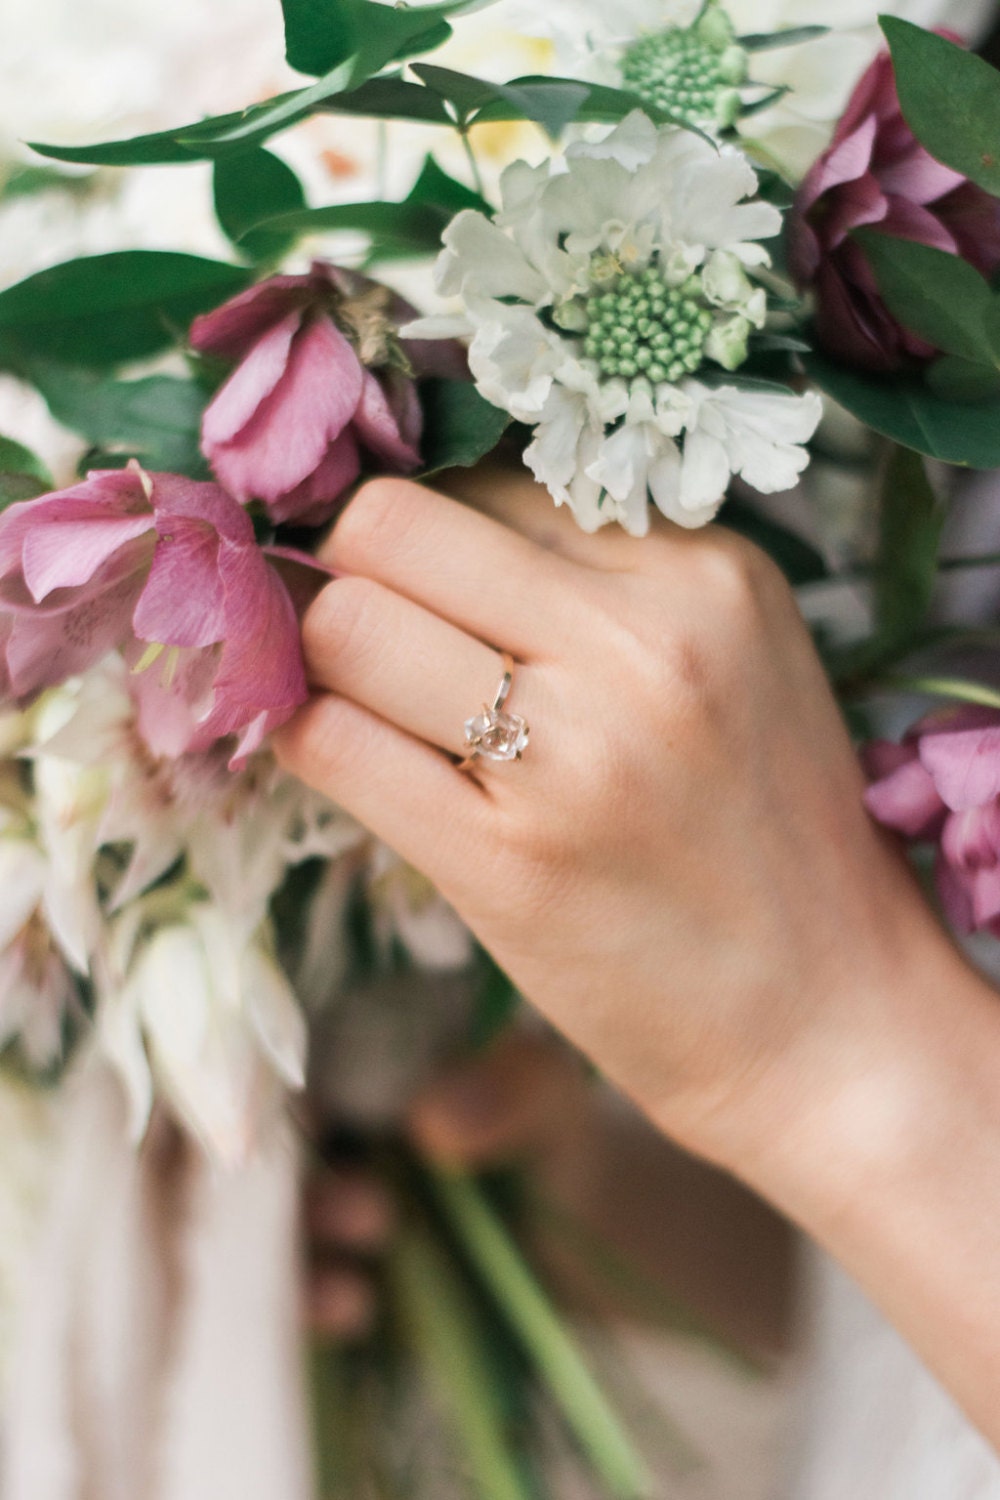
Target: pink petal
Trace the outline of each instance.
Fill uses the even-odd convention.
[[[214,311],[197,317],[191,326],[190,343],[195,349],[226,359],[239,359],[275,323],[286,317],[290,311],[304,307],[307,303],[312,279],[307,275],[273,276],[231,299]]]
[[[302,312],[294,309],[289,315],[266,330],[254,344],[215,396],[205,411],[202,426],[202,438],[206,453],[211,456],[217,446],[231,442],[246,426],[265,397],[271,394],[286,370],[293,339],[302,325]]]
[[[246,426],[232,441],[211,445],[209,455],[220,481],[238,499],[259,498],[271,504],[301,483],[317,468],[329,444],[336,440],[353,415],[361,395],[362,368],[350,344],[328,318],[320,317],[301,329],[293,339],[285,373],[269,396],[265,397]]]
[[[946,195],[967,181],[963,175],[935,160],[914,140],[911,149],[893,164],[878,171],[878,178],[886,193],[897,195],[914,203],[926,205]]]
[[[158,540],[150,574],[133,616],[133,627],[139,639],[182,647],[199,647],[222,641],[226,628],[225,593],[218,566],[219,535],[206,523],[177,519],[172,534]]]
[[[321,526],[331,517],[360,472],[360,455],[350,426],[343,431],[328,450],[313,473],[285,495],[280,496],[268,505],[268,515],[277,524],[293,521],[306,526]]]
[[[158,529],[162,537],[170,536],[175,516],[205,522],[221,535],[237,545],[254,545],[254,534],[252,522],[244,510],[231,495],[214,483],[193,481],[182,476],[158,473],[155,477],[153,497]]]
[[[33,599],[42,601],[55,589],[84,585],[122,546],[152,530],[152,514],[129,517],[97,514],[90,517],[79,513],[89,507],[77,506],[75,510],[79,520],[44,520],[27,532],[23,543],[22,560],[24,578]]]
[[[402,472],[412,472],[420,464],[420,453],[415,441],[410,441],[402,435],[397,417],[390,405],[387,394],[380,382],[370,371],[365,370],[360,400],[353,421],[354,432],[360,442],[377,460]],[[416,440],[420,434],[419,414],[420,410],[412,382],[407,381],[407,389],[416,405],[416,418],[410,408],[407,391],[400,391],[402,407],[411,429],[416,425]]]
[[[939,218],[927,208],[900,198],[894,197],[889,199],[889,211],[880,227],[886,234],[898,238],[909,239],[951,253],[957,253],[957,242]]]
[[[844,183],[856,181],[868,174],[878,122],[871,116],[867,116],[851,134],[840,140],[814,166],[806,176],[797,196],[793,211],[796,216],[805,216],[819,197]]]
[[[934,836],[947,810],[928,772],[918,759],[909,759],[870,786],[865,795],[865,803],[869,811],[880,823],[912,839],[924,839]]]
[[[946,918],[955,930],[964,933],[970,933],[976,928],[969,880],[948,863],[943,854],[939,854],[935,867],[935,881]]]
[[[85,670],[130,637],[132,613],[143,582],[144,564],[149,552],[143,543],[132,542],[124,554],[119,551],[93,580],[87,595],[74,597],[69,606],[58,610],[41,609],[14,616],[5,653],[12,691],[18,697],[25,697]]]
[[[924,734],[920,742],[920,759],[931,775],[944,802],[954,811],[962,811],[981,806],[1000,795],[1000,725],[994,725],[957,731]]]

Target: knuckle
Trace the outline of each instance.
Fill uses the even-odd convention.
[[[730,617],[745,618],[756,616],[769,600],[787,593],[788,587],[778,567],[757,545],[731,532],[720,532],[712,546],[706,548],[702,561],[704,582],[710,596]]]
[[[381,476],[364,483],[345,508],[335,526],[330,541],[330,551],[335,560],[347,567],[361,566],[385,549],[386,544],[406,529],[414,512],[414,496],[420,488],[407,480]]]

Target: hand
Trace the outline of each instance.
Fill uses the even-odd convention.
[[[497,475],[473,481],[474,498],[491,516],[404,481],[382,480],[362,488],[331,534],[323,557],[346,575],[324,590],[304,621],[305,656],[318,694],[277,741],[284,764],[355,814],[430,876],[526,994],[673,1134],[696,1149],[740,1168],[756,1137],[777,1128],[772,1101],[791,1084],[814,1093],[825,1082],[808,1062],[864,1047],[877,999],[940,940],[903,865],[861,809],[862,776],[794,600],[779,572],[758,550],[721,527],[688,534],[663,522],[642,542],[610,530],[588,538],[528,480]],[[458,773],[463,719],[494,694],[501,668],[495,647],[510,650],[519,663],[509,703],[533,728],[524,762]]]
[[[398,479],[365,485],[336,524],[324,556],[345,575],[320,594],[305,620],[305,655],[318,694],[277,738],[284,765],[346,807],[434,881],[527,996],[632,1096],[663,1130],[743,1177],[825,1243],[866,1286],[992,1439],[1000,1444],[1000,1229],[981,1206],[1000,1197],[1000,1036],[995,993],[966,965],[929,911],[896,846],[876,831],[861,808],[862,775],[790,589],[758,550],[718,527],[686,534],[664,523],[642,542],[608,532],[585,538],[529,482],[482,475],[461,482],[485,513]],[[533,726],[524,763],[458,772],[463,720],[495,692],[501,649],[519,663],[509,706]]]

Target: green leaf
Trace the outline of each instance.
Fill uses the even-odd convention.
[[[904,20],[882,15],[879,22],[890,46],[901,108],[908,125],[933,157],[966,176],[992,194],[1000,194],[1000,74],[990,64],[947,39]]]
[[[558,135],[571,121],[616,124],[633,109],[642,108],[655,122],[669,122],[673,117],[643,101],[631,91],[571,79],[532,75],[517,78],[505,84],[497,84],[436,65],[420,63],[411,68],[428,88],[450,103],[462,125],[527,120],[540,124],[552,135]]]
[[[32,143],[32,149],[45,156],[69,162],[122,166],[184,163],[218,156],[257,145],[322,109],[329,100],[364,81],[354,58],[349,60],[310,87],[288,92],[244,109],[154,134],[80,147],[66,147],[43,143]]]
[[[875,623],[884,642],[904,644],[924,623],[930,606],[936,578],[938,553],[945,512],[928,479],[923,459],[912,450],[897,447],[890,457],[881,486],[879,514],[879,541],[874,570]]]
[[[207,469],[199,450],[200,419],[209,394],[195,381],[159,375],[132,381],[118,381],[57,365],[33,362],[21,372],[39,389],[56,419],[88,440],[109,464],[116,459],[138,458],[148,469],[183,473],[204,478]]]
[[[278,157],[260,147],[218,159],[214,167],[213,182],[215,211],[221,227],[242,253],[255,262],[264,262],[278,260],[294,244],[294,236],[253,229],[254,225],[265,219],[304,208],[305,196],[301,183],[290,167]]]
[[[818,386],[871,428],[908,448],[952,464],[979,469],[1000,467],[1000,401],[983,401],[965,406],[943,399],[916,376],[878,376],[844,366],[815,351],[802,359],[805,369]]]
[[[0,170],[0,200],[5,202],[14,198],[32,196],[49,192],[57,192],[76,197],[85,197],[93,188],[93,174],[86,176],[71,175],[54,168],[25,165],[13,165],[5,171]]]
[[[474,999],[470,1027],[470,1045],[477,1050],[488,1046],[503,1030],[516,1013],[522,999],[515,985],[485,949],[478,949],[477,954],[481,975]]]
[[[945,355],[928,366],[925,372],[925,378],[931,390],[951,403],[973,403],[1000,398],[1000,369],[950,355]]]
[[[393,5],[373,0],[282,0],[287,60],[296,71],[315,76],[326,73],[353,56],[360,58],[365,76],[371,76],[390,61],[428,50],[446,40],[451,33],[445,18],[469,8],[473,0],[448,0],[435,4]]]
[[[545,1381],[582,1450],[613,1500],[638,1500],[650,1491],[649,1476],[626,1434],[597,1385],[564,1322],[558,1316],[515,1243],[474,1182],[467,1176],[433,1170],[429,1171],[439,1199],[454,1232]]]
[[[371,260],[380,260],[397,255],[433,254],[440,250],[442,233],[455,214],[466,207],[488,213],[491,207],[478,193],[450,176],[429,155],[407,199],[396,202],[377,201],[331,205],[298,211],[263,220],[251,233],[281,235],[293,239],[299,235],[350,230],[365,233],[372,239]]]
[[[450,217],[465,209],[471,209],[488,214],[492,213],[491,205],[476,191],[445,172],[432,155],[428,154],[424,161],[421,171],[407,198],[408,202],[433,205],[447,212]]]
[[[178,340],[194,316],[219,304],[248,285],[250,272],[236,266],[181,253],[135,250],[76,259],[40,272],[0,293],[0,334],[8,351],[31,358],[46,357],[77,365],[100,367],[151,356]]]
[[[389,119],[401,119],[447,125],[454,123],[441,97],[426,87],[406,81],[399,77],[386,75],[371,79],[356,88],[335,97],[322,106],[323,112]]]
[[[424,434],[422,444],[424,463],[423,473],[428,475],[453,467],[470,467],[495,449],[511,422],[510,416],[481,397],[472,381],[432,379],[421,383],[420,389],[424,415]]]
[[[747,52],[760,52],[798,45],[821,37],[829,33],[830,27],[815,25],[787,29],[775,32],[744,35],[736,39],[737,45]]]
[[[0,511],[12,503],[33,498],[52,489],[55,484],[46,466],[31,450],[12,439],[0,435]]]
[[[890,689],[908,694],[920,694],[951,699],[1000,710],[1000,691],[986,685],[961,679],[931,676],[908,676],[886,675],[873,680],[869,685],[871,690]]]
[[[943,351],[969,361],[995,365],[986,319],[995,298],[986,279],[961,257],[912,240],[897,238],[870,229],[854,233],[874,269],[879,291],[892,314],[906,328]]]

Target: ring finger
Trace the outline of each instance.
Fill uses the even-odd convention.
[[[303,624],[303,646],[308,676],[313,685],[349,698],[413,735],[457,756],[466,753],[464,722],[494,702],[504,671],[502,654],[495,649],[384,585],[362,577],[344,577],[328,585],[310,607]],[[506,711],[530,722],[539,680],[529,669],[517,668]]]

